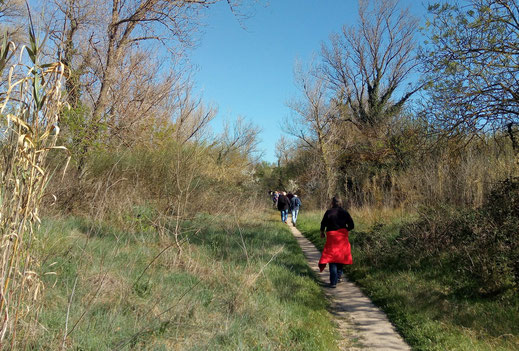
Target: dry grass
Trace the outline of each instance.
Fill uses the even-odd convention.
[[[389,223],[395,221],[395,218],[405,219],[410,217],[409,209],[406,209],[402,207],[395,208],[389,207],[380,207],[380,208],[364,206],[365,207],[355,207],[350,209],[351,214],[353,218],[362,219],[362,223],[369,227],[370,227],[377,223]]]
[[[12,349],[23,346],[24,334],[32,333],[33,325],[38,314],[39,306],[38,301],[44,287],[36,271],[39,264],[33,255],[31,247],[34,243],[34,228],[40,221],[39,215],[40,205],[51,171],[47,169],[46,158],[52,150],[64,148],[56,145],[57,138],[59,133],[58,120],[63,107],[61,89],[65,74],[65,66],[59,63],[41,64],[39,58],[42,45],[31,28],[29,47],[16,48],[15,44],[6,40],[1,48],[1,71],[0,116],[2,121],[0,175],[0,241],[0,348],[9,343]],[[13,63],[9,62],[14,58],[19,58]]]

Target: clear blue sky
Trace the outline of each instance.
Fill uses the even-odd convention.
[[[190,60],[199,68],[194,76],[197,87],[205,101],[218,106],[219,112],[217,117],[213,122],[213,128],[217,131],[225,120],[232,121],[241,115],[261,128],[259,147],[263,153],[263,159],[269,162],[275,162],[275,144],[282,134],[281,125],[283,118],[291,114],[285,102],[298,94],[293,78],[294,63],[299,60],[305,63],[310,61],[313,54],[320,51],[321,43],[328,40],[330,34],[341,30],[342,26],[355,24],[357,16],[357,0],[273,0],[267,5],[258,4],[254,8],[254,16],[240,22],[231,12],[225,1],[210,8],[207,13],[205,32],[200,39],[200,45],[191,53]],[[414,13],[423,13],[423,5],[418,1],[406,0],[401,2],[410,5]]]

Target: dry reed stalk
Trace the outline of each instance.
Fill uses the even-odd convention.
[[[27,343],[27,336],[36,330],[35,325],[39,310],[39,297],[44,287],[38,273],[38,262],[32,250],[35,227],[40,223],[39,206],[49,179],[46,162],[47,155],[53,149],[66,149],[56,144],[59,132],[58,124],[59,116],[64,107],[62,100],[62,85],[65,74],[65,66],[61,63],[39,64],[39,54],[42,47],[31,26],[29,35],[31,44],[17,49],[14,43],[5,41],[0,49],[0,86],[4,88],[0,93],[0,117],[1,121],[0,162],[0,348],[6,347],[9,341],[11,349],[22,348],[23,343]],[[14,63],[7,62],[16,53],[18,60]]]

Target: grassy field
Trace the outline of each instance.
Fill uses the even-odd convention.
[[[398,244],[397,238],[402,225],[416,218],[397,211],[380,212],[366,211],[351,211],[357,227],[350,235],[354,264],[347,269],[348,277],[357,283],[370,298],[386,312],[399,331],[414,350],[519,350],[519,300],[516,292],[493,297],[466,298],[457,280],[457,267],[450,264],[448,257],[423,262],[418,266],[408,267],[398,264],[398,257],[384,262],[376,260],[392,254],[385,251]],[[319,237],[319,228],[322,212],[302,212],[298,220],[298,228],[321,250],[325,241]]]
[[[40,328],[26,338],[28,348],[42,350],[72,349],[79,350],[337,350],[337,338],[324,295],[307,265],[300,249],[287,228],[278,221],[277,214],[269,213],[263,218],[238,219],[231,217],[200,216],[184,225],[181,255],[171,238],[160,238],[153,227],[142,222],[138,231],[126,232],[107,225],[95,224],[78,218],[46,219],[39,231],[38,253],[42,258],[40,269],[46,287],[44,303],[40,317]]]

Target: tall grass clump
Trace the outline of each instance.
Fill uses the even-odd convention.
[[[0,295],[0,349],[9,345],[11,349],[22,349],[26,335],[37,333],[36,321],[39,311],[39,299],[44,288],[41,278],[38,273],[38,263],[33,252],[35,227],[40,223],[39,212],[42,198],[51,173],[46,161],[49,152],[55,149],[64,149],[56,144],[59,132],[58,123],[60,113],[63,109],[62,96],[62,85],[65,73],[65,66],[59,62],[43,64],[39,61],[44,40],[40,41],[31,26],[29,33],[29,46],[18,47],[5,36],[0,49],[0,116],[1,120],[0,149]]]

